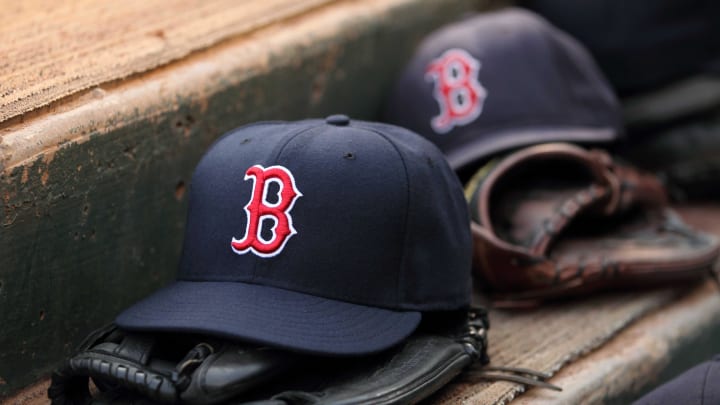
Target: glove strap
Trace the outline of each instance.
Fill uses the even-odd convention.
[[[486,351],[487,345],[487,331],[489,328],[489,320],[487,310],[481,307],[472,307],[468,313],[468,327],[467,332],[460,338],[463,344],[467,353],[479,362],[481,369],[472,370],[463,377],[466,381],[474,381],[478,379],[493,381],[506,381],[559,391],[563,390],[559,387],[544,381],[551,377],[551,375],[526,368],[510,367],[486,366],[489,362],[489,358]],[[499,373],[491,373],[494,371]]]
[[[487,331],[489,327],[489,320],[487,312],[483,307],[473,307],[468,310],[467,330],[460,336],[459,340],[463,345],[466,352],[473,360],[473,362],[477,361],[482,365],[489,363],[489,358],[487,354]]]
[[[179,391],[183,391],[191,384],[191,375],[207,358],[215,352],[214,348],[208,344],[203,342],[197,345],[192,349],[188,353],[180,362],[172,373],[171,377],[171,381]]]

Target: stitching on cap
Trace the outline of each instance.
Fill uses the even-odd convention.
[[[396,296],[398,299],[397,305],[400,307],[404,306],[405,293],[401,294],[401,279],[404,275],[404,271],[406,270],[406,258],[408,254],[408,245],[409,237],[408,226],[411,206],[410,205],[410,181],[407,166],[403,155],[398,148],[388,137],[372,127],[360,126],[360,125],[356,128],[360,128],[376,134],[382,138],[391,145],[398,155],[402,163],[404,171],[406,183],[406,206],[404,224],[404,228],[405,234],[403,244],[403,252],[400,265],[401,270],[398,274],[396,281]]]
[[[702,386],[700,394],[700,405],[704,405],[705,401],[705,392],[707,384],[707,381],[711,372],[712,368],[712,363],[710,363],[707,368],[703,379]]]
[[[288,144],[297,137],[302,134],[316,128],[322,126],[318,124],[303,129],[289,136],[288,137],[281,146],[278,147],[275,155],[272,159],[273,164],[276,164],[280,156],[283,152]],[[252,282],[256,281],[257,268],[260,261],[256,259],[254,262],[251,280]],[[273,262],[271,261],[266,262],[269,269],[272,269]]]

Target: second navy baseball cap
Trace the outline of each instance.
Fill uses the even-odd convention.
[[[476,15],[440,28],[423,40],[396,83],[386,103],[384,120],[408,128],[424,136],[440,147],[454,169],[458,170],[503,151],[538,143],[559,141],[596,144],[613,141],[620,135],[622,126],[619,104],[608,83],[587,51],[576,41],[535,14],[521,9],[510,8]]]
[[[178,280],[124,311],[115,319],[119,327],[127,330],[189,332],[215,335],[311,353],[334,355],[355,355],[380,351],[402,341],[416,329],[424,311],[460,310],[470,304],[471,241],[468,213],[461,186],[438,148],[413,132],[391,125],[350,120],[344,116],[332,116],[325,120],[259,123],[234,130],[217,141],[202,158],[193,175],[189,197],[189,210]]]

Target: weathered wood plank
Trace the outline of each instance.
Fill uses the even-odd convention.
[[[11,397],[6,398],[2,403],[5,405],[44,405],[50,402],[47,396],[47,391],[49,387],[50,383],[49,379],[45,379],[29,386],[16,393]]]
[[[472,9],[479,2],[470,0],[372,0],[341,2],[227,42],[132,79],[96,87],[71,100],[25,116],[2,129],[0,144],[0,295],[0,398],[43,377],[92,329],[111,320],[118,311],[172,279],[180,249],[186,205],[185,189],[194,165],[211,142],[223,132],[244,123],[265,119],[294,119],[343,112],[359,118],[375,118],[388,87],[418,41],[427,31]]]
[[[125,0],[120,3],[89,0],[54,1],[37,1],[6,2],[0,15],[0,122],[99,84],[122,78],[157,67],[224,40],[308,11],[336,0],[274,0],[252,1],[217,0],[173,0],[165,1]]]
[[[563,387],[563,393],[534,389],[517,398],[512,404],[528,405],[627,404],[638,398],[642,392],[709,358],[720,350],[720,296],[717,285],[710,282],[677,302],[641,320],[623,332],[600,349],[562,370],[549,381]]]
[[[664,289],[655,291],[596,294],[587,298],[549,304],[530,310],[494,310],[490,311],[489,350],[491,365],[519,367],[533,369],[552,375],[596,348],[600,347],[638,319],[670,302],[683,292]],[[525,390],[524,386],[503,381],[493,382],[473,378],[472,374],[456,381],[435,396],[435,402],[442,404],[469,404],[500,405],[508,403]]]

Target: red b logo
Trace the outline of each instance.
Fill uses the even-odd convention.
[[[240,239],[232,238],[231,247],[236,254],[244,254],[250,251],[261,257],[271,257],[280,253],[291,236],[297,233],[292,224],[292,218],[289,213],[297,199],[302,196],[296,185],[292,173],[286,168],[282,166],[273,166],[264,168],[258,164],[249,168],[246,172],[244,180],[253,179],[253,188],[251,198],[244,208],[247,215],[247,223],[244,237]],[[271,203],[267,200],[269,187],[273,182],[279,187],[276,203]],[[263,238],[262,233],[264,221],[273,221],[270,230],[273,236],[267,240]]]
[[[473,121],[480,115],[487,92],[477,79],[480,67],[480,62],[474,58],[467,52],[461,49],[449,49],[441,56],[431,62],[426,70],[426,79],[435,81],[434,96],[440,106],[440,114],[432,118],[431,123],[432,128],[438,133],[447,133],[456,126],[464,125]]]

